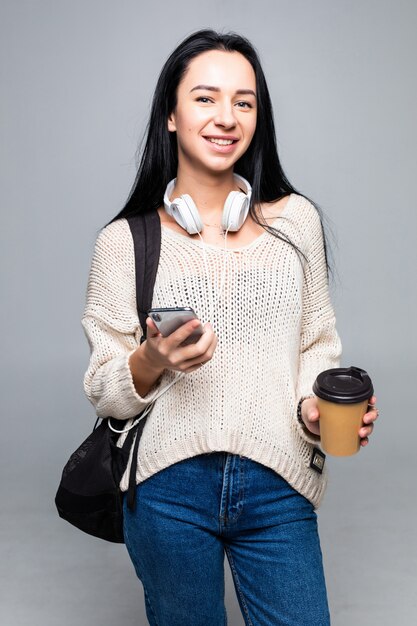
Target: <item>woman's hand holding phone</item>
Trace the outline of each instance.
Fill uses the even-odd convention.
[[[146,320],[147,330],[147,338],[141,346],[145,356],[151,367],[158,370],[169,369],[189,373],[199,368],[212,358],[217,345],[218,340],[209,321],[203,327],[203,333],[197,342],[187,345],[181,345],[195,330],[201,323],[197,318],[183,324],[176,330],[164,338],[152,320],[149,316]]]

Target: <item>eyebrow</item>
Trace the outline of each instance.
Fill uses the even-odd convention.
[[[194,87],[190,90],[190,93],[195,90],[203,90],[219,92],[222,90],[218,87],[207,85],[206,85],[201,84]],[[237,94],[253,95],[256,99],[256,95],[254,91],[250,89],[240,89],[235,92]]]

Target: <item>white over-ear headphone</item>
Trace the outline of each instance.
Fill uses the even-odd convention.
[[[195,234],[203,231],[203,223],[197,208],[190,195],[184,194],[171,201],[169,197],[175,185],[176,178],[168,183],[164,196],[164,204],[166,212],[175,219],[178,224],[190,234]],[[223,231],[236,231],[240,229],[246,218],[249,210],[252,191],[251,186],[248,181],[234,172],[233,177],[245,185],[247,190],[246,194],[239,191],[231,191],[228,195],[225,202],[223,210],[221,223]]]

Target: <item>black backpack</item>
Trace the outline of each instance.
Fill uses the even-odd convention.
[[[86,533],[111,542],[124,543],[123,524],[122,492],[119,487],[120,480],[127,466],[130,450],[133,443],[133,452],[126,503],[131,511],[135,509],[137,453],[140,439],[146,419],[146,414],[129,432],[121,449],[116,445],[119,436],[109,428],[108,423],[112,418],[98,418],[92,432],[71,456],[63,469],[61,480],[55,498],[55,502],[59,516]],[[126,218],[129,224],[134,243],[136,282],[136,300],[139,319],[143,332],[140,343],[146,339],[146,318],[151,307],[154,285],[160,257],[161,235],[161,225],[158,211],[152,211]],[[120,430],[120,420],[114,420],[114,428]],[[135,417],[135,421],[141,416],[143,412]]]

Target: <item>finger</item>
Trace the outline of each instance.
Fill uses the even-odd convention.
[[[161,334],[151,317],[147,317],[146,320],[146,324],[151,337],[154,337]]]
[[[173,347],[177,347],[195,331],[201,324],[200,320],[196,319],[193,319],[181,325],[177,330],[170,334],[168,338],[169,342]]]
[[[363,418],[363,422],[367,424],[373,423],[378,418],[379,414],[378,408],[377,410],[376,408],[366,413]]]
[[[213,329],[210,323],[211,322],[206,322],[202,328],[203,328],[203,332],[201,336],[197,341],[201,341],[210,337],[211,342],[214,335]]]
[[[360,437],[366,437],[372,433],[374,427],[372,423],[370,426],[362,427],[359,432]]]
[[[210,361],[213,355],[214,351],[210,346],[203,352],[199,352],[199,354],[188,359],[184,362],[184,366],[187,367],[200,366],[205,364]]]
[[[199,363],[197,364],[196,364],[187,368],[188,369],[183,370],[185,373],[189,373],[194,371],[198,369],[203,366]]]
[[[366,437],[362,439],[361,438],[360,444],[361,446],[365,446],[368,445],[369,441],[370,440]]]
[[[178,356],[181,360],[183,367],[186,367],[201,363],[202,360],[206,361],[210,359],[214,351],[212,348],[212,338],[214,334],[209,323],[207,323],[204,328],[203,332],[199,339],[190,343],[181,344],[177,347],[179,351]]]
[[[213,339],[214,333],[211,326],[208,321],[203,327],[203,331],[201,335],[197,339],[197,340],[184,347],[190,349],[185,352],[185,359],[199,358],[208,351],[211,345]]]
[[[213,353],[217,345],[218,341],[218,339],[212,328],[211,324],[208,323],[208,327],[205,326],[205,333],[206,331],[209,333],[210,339],[209,350]]]
[[[206,351],[203,344],[202,350],[192,357],[188,359],[184,362],[185,367],[189,367],[205,365],[212,358],[217,345],[217,339],[216,334],[212,333],[213,337]],[[201,339],[193,346],[196,350],[201,344]],[[211,330],[206,332],[212,332]]]
[[[188,374],[203,367],[206,363],[205,364],[203,360],[202,362],[194,363],[194,365],[190,365],[190,366],[183,370],[186,374]]]

